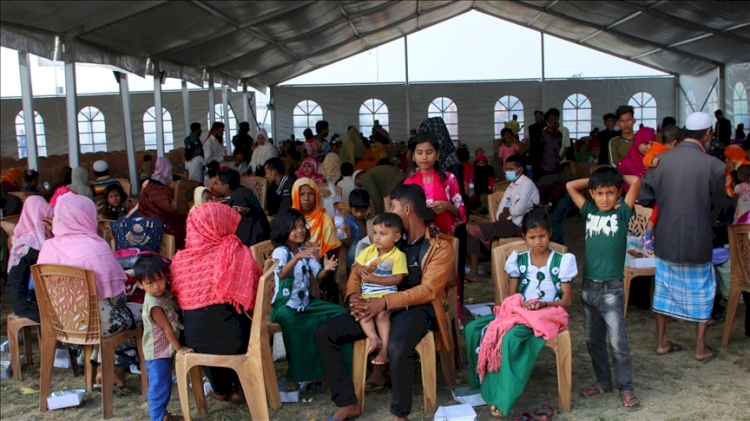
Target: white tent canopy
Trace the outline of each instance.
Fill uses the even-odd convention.
[[[427,1],[405,2],[373,1],[195,1],[186,2],[148,1],[62,1],[58,2],[6,1],[0,3],[0,45],[51,59],[111,65],[141,76],[153,72],[154,65],[167,76],[186,80],[201,85],[213,73],[213,81],[235,87],[241,82],[260,88],[274,85],[452,18],[472,9],[671,74],[698,75],[720,66],[750,61],[750,8],[734,2],[699,1],[691,2],[658,1],[618,2],[528,1]]]

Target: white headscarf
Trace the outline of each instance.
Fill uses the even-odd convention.
[[[71,183],[67,187],[72,191],[80,195],[87,197],[92,200],[94,199],[93,192],[91,188],[88,183],[89,179],[89,175],[88,170],[80,166],[73,169],[71,173]]]
[[[349,202],[349,196],[352,191],[357,188],[356,183],[355,185],[355,180],[358,174],[364,170],[357,170],[351,175],[353,176],[343,177],[341,181],[336,185],[342,189],[342,197],[345,202]]]
[[[250,163],[250,170],[254,173],[258,168],[262,168],[265,163],[270,159],[278,156],[278,151],[268,138],[267,133],[265,129],[260,129],[256,136],[256,140],[262,136],[265,140],[264,144],[257,147],[253,152]]]

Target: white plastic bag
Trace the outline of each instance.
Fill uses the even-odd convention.
[[[282,332],[276,332],[273,337],[273,342],[272,355],[273,361],[286,360],[286,352],[282,334]]]

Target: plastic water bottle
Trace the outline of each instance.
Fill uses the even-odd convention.
[[[344,219],[340,212],[340,210],[336,210],[335,213],[334,220],[338,239],[342,240],[347,238],[347,235],[344,226]]]
[[[512,207],[511,199],[509,196],[506,200],[506,207],[508,208]]]

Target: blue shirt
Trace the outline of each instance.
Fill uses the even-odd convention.
[[[356,257],[356,247],[359,242],[363,237],[362,229],[356,219],[355,219],[350,212],[345,220],[345,224],[349,225],[351,232],[351,246],[347,250],[347,267],[352,267],[355,261]]]

